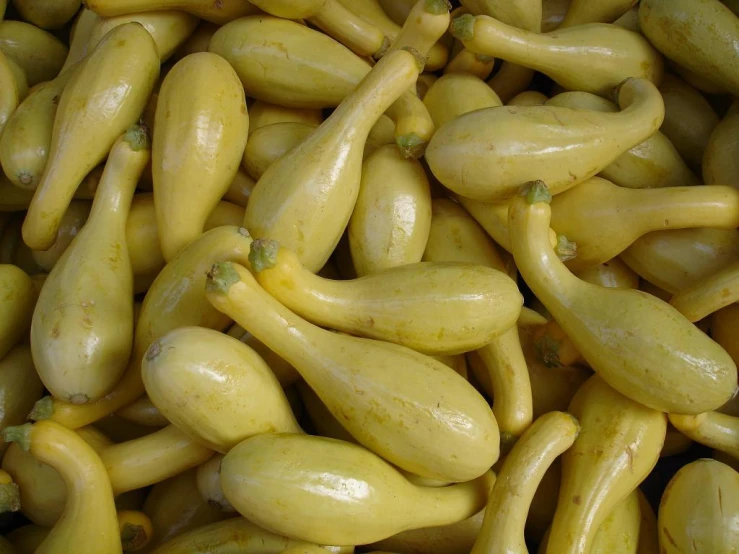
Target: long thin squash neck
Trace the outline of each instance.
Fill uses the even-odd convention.
[[[665,112],[664,101],[658,89],[650,82],[645,79],[635,78],[630,78],[617,87],[617,95],[620,112],[602,115],[610,120],[613,132],[620,133],[625,141],[633,137],[641,137],[651,134],[660,128],[664,119]]]
[[[330,133],[343,133],[353,135],[363,145],[362,139],[366,138],[377,120],[403,92],[413,86],[419,74],[418,59],[411,53],[404,50],[390,53],[381,59],[350,95],[346,97],[329,118],[319,128],[317,132]]]
[[[484,46],[485,52],[494,52],[496,57],[515,63],[525,63],[526,67],[538,70],[545,70],[554,64],[558,65],[566,54],[559,45],[559,41],[545,34],[541,34],[514,27],[488,16],[477,16],[481,23],[474,26],[475,43]]]
[[[124,139],[119,139],[114,146],[107,161],[97,189],[88,221],[95,225],[100,222],[106,222],[106,226],[115,224],[125,225],[133,196],[140,177],[150,158],[150,153],[148,149],[133,150],[131,144]]]
[[[550,305],[567,305],[580,282],[559,259],[549,242],[550,205],[540,203],[522,210],[515,208],[516,200],[509,210],[509,223],[512,252],[521,275],[537,297],[551,310]]]
[[[419,508],[415,517],[424,517],[422,523],[424,527],[429,527],[447,525],[472,516],[485,506],[493,477],[489,474],[485,474],[475,480],[443,487],[425,487],[415,486]]]

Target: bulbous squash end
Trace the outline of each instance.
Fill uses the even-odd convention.
[[[275,266],[277,256],[280,246],[277,241],[270,239],[257,239],[252,242],[248,258],[252,269],[255,273],[259,273],[264,270]]]
[[[525,197],[527,203],[531,205],[542,202],[551,203],[552,196],[548,189],[547,184],[540,180],[537,180],[524,184],[519,191],[519,196]]]
[[[418,159],[424,154],[427,144],[428,143],[415,133],[409,133],[409,134],[397,136],[395,140],[398,148],[404,158],[409,158]]]
[[[232,285],[240,280],[238,273],[231,262],[215,262],[207,274],[206,287],[206,292],[216,292],[222,294],[226,294],[228,290]]]
[[[18,512],[21,508],[18,484],[14,483],[6,483],[1,485],[0,486],[0,513],[11,512]]]
[[[577,243],[568,239],[565,235],[558,235],[555,250],[560,260],[563,262],[574,259],[577,255]]]
[[[36,402],[28,416],[28,419],[35,421],[45,420],[51,418],[53,414],[53,398],[50,396],[45,396]]]
[[[139,124],[135,124],[128,129],[125,134],[124,139],[131,147],[133,151],[147,150],[151,148],[151,139],[148,127],[142,120]]]
[[[454,38],[456,38],[461,41],[468,41],[474,39],[474,32],[475,16],[469,14],[465,14],[453,19],[450,25],[450,32]]]
[[[431,14],[436,15],[442,15],[451,11],[452,7],[451,3],[447,0],[426,0],[424,4],[424,11]]]
[[[16,442],[27,453],[30,449],[30,435],[33,424],[31,422],[16,426],[9,426],[2,431],[2,437],[5,442]]]

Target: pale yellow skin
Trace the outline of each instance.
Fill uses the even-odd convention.
[[[122,409],[117,411],[115,415],[132,423],[148,427],[161,428],[169,424],[169,422],[147,396],[141,396],[138,400]]]
[[[152,344],[142,361],[142,375],[149,397],[168,419],[188,436],[211,449],[224,453],[246,438],[263,432],[301,432],[277,379],[256,352],[236,339],[216,331],[199,327],[182,327],[168,333]],[[189,402],[192,397],[202,399],[197,402]]]
[[[316,124],[297,122],[280,122],[261,127],[251,134],[243,154],[242,164],[248,175],[257,181],[272,164],[284,156],[288,152],[303,142],[317,128]]]
[[[586,0],[571,0],[565,17],[559,28],[570,27],[583,24],[599,22],[606,23],[612,23],[631,9],[638,0],[607,0],[593,3]]]
[[[551,226],[558,234],[562,234],[578,245],[575,259],[567,261],[567,267],[576,272],[606,261],[620,254],[640,237],[652,231],[710,226],[715,228],[732,229],[739,227],[739,190],[727,186],[667,187],[655,189],[630,189],[617,186],[607,180],[595,177],[553,198],[551,205],[552,217]]]
[[[691,551],[700,552],[730,553],[734,551],[739,543],[739,529],[736,524],[739,513],[739,472],[720,462],[709,459],[700,459],[685,466],[678,471],[667,486],[661,499],[658,516],[660,547],[663,554],[680,554]]]
[[[0,264],[0,296],[3,300],[3,310],[0,319],[0,359],[4,358],[7,353],[26,335],[29,328],[37,296],[31,279],[22,269],[10,264]]]
[[[48,464],[38,460],[30,453],[26,452],[17,444],[10,444],[2,463],[3,470],[7,471],[19,485],[22,513],[35,524],[47,528],[52,527],[59,519],[64,510],[67,499],[67,491],[65,483],[57,470]],[[102,450],[113,443],[98,430],[92,427],[86,427],[77,430],[77,434],[99,454]]]
[[[669,416],[671,424],[682,433],[694,441],[704,445],[722,451],[739,461],[739,417],[716,412],[708,412],[694,416],[688,416],[673,414]]]
[[[490,87],[499,97],[505,105],[514,97],[518,94],[526,90],[531,83],[535,72],[530,68],[504,61],[500,69],[486,82]]]
[[[453,73],[442,76],[429,88],[423,100],[437,128],[463,114],[472,111],[485,108],[489,108],[503,105],[497,95],[486,83],[476,76],[465,73]]]
[[[637,488],[641,518],[637,554],[659,554],[659,545],[657,517],[653,508],[641,490]]]
[[[621,155],[612,163],[601,171],[600,175],[620,186],[631,188],[651,188],[699,185],[699,181],[693,174],[669,139],[659,131],[655,131],[648,139]],[[555,96],[547,101],[545,105],[568,107],[578,109],[586,109],[603,112],[618,112],[618,107],[608,100],[585,92],[567,92]]]
[[[124,134],[114,145],[109,157],[87,222],[55,265],[41,291],[31,326],[31,344],[37,370],[46,387],[57,398],[76,403],[83,403],[101,398],[113,388],[125,370],[133,341],[133,279],[125,232],[126,221],[135,187],[143,170],[150,158],[148,145],[132,145]]]
[[[605,113],[551,106],[510,106],[490,108],[462,115],[439,128],[426,149],[426,158],[432,171],[442,184],[461,196],[486,202],[501,202],[515,195],[522,184],[535,179],[542,179],[554,194],[564,191],[600,172],[622,154],[648,138],[660,127],[664,113],[662,98],[655,86],[645,79],[629,79],[619,87],[618,96],[622,111],[618,113]]]
[[[735,303],[713,314],[711,325],[712,336],[717,342],[723,346],[732,357],[736,363],[739,363],[739,345],[735,338],[739,329],[739,304]]]
[[[696,322],[708,316],[714,312],[735,302],[739,301],[739,260],[729,265],[701,282],[682,290],[670,299],[670,303],[691,321]]]
[[[64,72],[52,81],[40,85],[31,92],[10,117],[0,139],[0,162],[5,173],[16,187],[34,190],[38,184],[47,162],[59,97],[75,71],[71,70]]]
[[[277,554],[288,548],[301,545],[309,548],[310,544],[273,533],[262,528],[242,517],[236,517],[224,521],[202,526],[171,539],[154,550],[152,554],[229,554],[235,552],[246,554]],[[323,551],[348,554],[353,552],[353,547],[325,546]]]
[[[652,232],[639,239],[621,254],[620,258],[632,269],[643,278],[660,288],[672,294],[696,284],[734,262],[739,254],[739,231],[707,228],[689,229]]]
[[[168,60],[174,53],[192,34],[199,23],[199,19],[195,16],[185,12],[171,10],[173,11],[156,11],[121,15],[116,17],[98,18],[95,24],[91,28],[86,48],[89,53],[111,29],[130,22],[139,22],[151,34],[157,47],[157,51],[162,62]]]
[[[546,95],[538,91],[525,91],[510,99],[507,105],[512,106],[532,106],[543,105],[547,102],[548,98]]]
[[[432,55],[432,51],[442,45],[438,42],[448,30],[450,22],[449,3],[445,0],[418,0],[413,6],[400,31],[393,39],[388,52],[405,47],[415,48],[425,59]],[[440,64],[446,66],[447,59],[433,59],[432,65]],[[449,52],[444,48],[444,55]]]
[[[14,60],[23,70],[26,75],[29,86],[54,79],[58,74],[67,56],[68,49],[61,41],[51,34],[28,23],[7,20],[0,22],[0,51]]]
[[[13,4],[23,20],[43,29],[57,29],[62,27],[75,16],[80,7],[81,0],[65,0],[50,2],[43,0],[16,0]]]
[[[248,202],[251,192],[256,184],[256,181],[245,173],[242,167],[237,173],[230,185],[228,190],[224,195],[223,200],[245,208]]]
[[[239,340],[257,352],[261,358],[265,361],[280,383],[285,388],[299,380],[300,376],[294,368],[287,362],[269,349],[255,337],[236,323],[228,329],[227,334]]]
[[[479,55],[462,47],[461,42],[455,39],[454,46],[459,45],[460,49],[445,67],[443,71],[444,75],[461,73],[471,75],[483,80],[489,77],[494,68],[495,62],[493,57]]]
[[[151,35],[139,24],[132,23],[117,27],[101,41],[68,83],[59,101],[46,168],[34,195],[23,225],[23,239],[32,249],[44,250],[53,245],[60,221],[76,189],[85,176],[108,154],[117,138],[140,117],[159,74],[159,59]]]
[[[538,485],[555,458],[572,446],[578,436],[580,430],[577,420],[567,413],[559,412],[551,412],[536,420],[524,433],[506,457],[489,498],[481,531],[470,554],[477,554],[491,552],[503,552],[513,554],[528,554],[524,537],[524,529],[528,512]]]
[[[126,225],[126,234],[134,277],[134,293],[145,292],[149,287],[166,263],[161,249],[154,202],[153,193],[142,193],[134,196]],[[222,225],[239,226],[243,220],[244,212],[243,208],[229,202],[220,201],[215,207],[206,220],[204,227],[204,232]]]
[[[152,164],[156,213],[162,251],[166,260],[170,260],[185,247],[202,234],[206,219],[225,193],[237,172],[247,139],[249,122],[243,89],[236,74],[225,59],[211,53],[197,53],[186,57],[175,65],[163,81],[156,110],[154,141],[152,145]]]
[[[487,499],[489,488],[486,475],[469,482],[438,488],[413,485],[386,461],[357,445],[333,439],[306,435],[262,434],[246,440],[235,447],[224,457],[221,466],[221,483],[227,498],[242,515],[267,529],[309,542],[347,545],[374,542],[408,529],[453,523],[467,518],[479,511]]]
[[[359,277],[391,268],[421,261],[428,238],[431,220],[431,194],[428,179],[422,165],[417,160],[404,158],[395,145],[387,145],[379,148],[363,161],[360,191],[348,227],[348,238],[354,267]]]
[[[666,431],[668,421],[664,413],[646,407],[625,397],[610,387],[598,376],[593,376],[580,388],[570,404],[569,411],[580,421],[580,433],[572,448],[562,456],[562,478],[557,508],[552,525],[547,552],[553,554],[588,553],[599,528],[616,506],[631,493],[651,471],[657,462]]]
[[[26,344],[20,344],[0,359],[0,428],[21,424],[25,422],[28,414],[36,400],[40,398],[43,390],[43,386],[34,368],[30,347]],[[8,443],[0,441],[0,454],[4,454],[8,447]]]
[[[4,54],[0,50],[0,82],[4,83],[0,91],[0,132],[2,132],[9,119],[28,92],[28,84],[23,70],[9,57]],[[4,196],[3,201],[7,201]]]
[[[582,271],[577,272],[576,276],[584,281],[605,287],[616,288],[628,288],[635,289],[639,288],[639,276],[617,257],[610,260]]]
[[[241,0],[225,0],[215,3],[210,0],[91,0],[85,2],[86,7],[101,16],[110,17],[140,12],[167,10],[177,10],[187,12],[207,21],[221,25],[233,20],[259,12],[258,8],[248,2]]]
[[[154,532],[149,548],[155,551],[158,544],[165,542],[176,535],[220,521],[224,518],[224,513],[216,506],[210,505],[202,499],[197,487],[196,476],[196,469],[191,469],[160,483],[156,484],[149,493],[143,506],[143,512],[147,514],[152,521]]]
[[[209,460],[198,466],[196,476],[197,487],[203,499],[211,505],[215,505],[225,512],[233,513],[235,510],[230,504],[226,498],[220,483],[220,467],[223,456],[222,454],[214,454]]]
[[[252,275],[243,267],[229,263],[215,266],[209,277],[207,297],[214,306],[228,315],[298,370],[330,410],[359,442],[403,469],[422,476],[449,481],[465,481],[483,474],[499,456],[499,429],[488,405],[467,381],[442,363],[399,345],[334,333],[312,325],[287,309],[260,287]]]
[[[317,109],[299,108],[291,108],[269,103],[261,100],[256,100],[249,108],[249,137],[258,129],[274,124],[288,122],[301,123],[316,126],[323,122],[323,116],[321,110]]]
[[[668,304],[641,291],[600,287],[580,280],[567,270],[548,243],[547,237],[551,216],[550,205],[543,201],[528,203],[526,198],[519,196],[512,202],[509,217],[514,258],[521,274],[538,298],[558,322],[588,363],[609,384],[634,400],[652,408],[668,412],[694,414],[715,409],[727,401],[735,392],[737,380],[736,366],[727,353]]]
[[[69,51],[66,59],[61,69],[62,72],[83,59],[87,52],[87,45],[89,37],[93,27],[100,19],[98,15],[84,6],[75,19],[71,27],[69,43]]]
[[[56,554],[60,552],[77,552],[81,554],[116,554],[122,552],[113,493],[103,464],[93,449],[74,432],[54,422],[43,421],[33,424],[27,432],[31,454],[38,460],[57,470],[64,481],[68,492],[68,497],[63,513],[47,537],[35,551],[39,554]]]
[[[527,0],[516,2],[511,2],[504,0],[465,0],[461,3],[471,13],[475,15],[484,15],[489,16],[509,25],[537,33],[541,32],[542,8],[542,0]]]
[[[379,0],[379,4],[388,17],[398,25],[402,25],[407,18],[412,8],[416,4],[416,0]]]
[[[255,238],[270,237],[295,252],[303,264],[311,271],[318,271],[326,262],[338,243],[352,213],[359,191],[363,150],[370,130],[382,113],[405,91],[413,85],[420,71],[415,56],[409,52],[401,50],[393,52],[383,57],[362,82],[320,126],[298,146],[269,167],[259,180],[251,195],[245,214],[244,225]]]
[[[303,405],[318,435],[358,444],[357,440],[344,428],[323,403],[315,392],[303,381],[299,381],[296,386]]]
[[[32,254],[34,261],[47,272],[51,271],[56,263],[71,243],[74,238],[81,230],[89,216],[92,205],[91,201],[77,200],[73,200],[70,204],[61,221],[57,235],[57,239],[52,247],[45,251],[33,251]]]
[[[153,534],[153,527],[150,518],[142,512],[135,510],[119,510],[117,513],[120,537],[125,552],[133,552],[141,550],[147,546],[151,539]]]
[[[273,260],[255,274],[259,284],[276,299],[299,315],[318,325],[358,335],[399,344],[427,354],[458,354],[481,347],[514,326],[519,315],[522,299],[516,285],[505,273],[486,267],[454,263],[432,262],[408,264],[380,271],[355,280],[341,281],[325,279],[308,272],[290,251],[281,248]]]
[[[542,72],[568,90],[580,90],[605,96],[626,78],[643,78],[658,84],[663,76],[663,62],[661,56],[642,36],[617,26],[603,23],[592,23],[554,31],[543,34],[520,29],[483,15],[465,23],[464,29],[454,30],[455,36],[464,42],[465,47],[474,52],[489,55]]]
[[[739,94],[739,20],[731,11],[718,0],[646,0],[639,5],[639,20],[641,29],[650,42],[670,59],[701,76],[721,86],[735,95]]]
[[[728,185],[739,188],[739,101],[735,100],[727,114],[715,127],[705,148],[702,163],[702,172],[704,181],[706,185],[717,184]]]
[[[627,11],[620,17],[613,22],[614,25],[617,25],[642,35],[639,23],[639,7],[637,3],[631,9]]]
[[[537,487],[530,506],[525,525],[525,535],[528,539],[538,543],[541,548],[548,536],[549,527],[555,513],[561,475],[561,460],[557,457],[545,472]]]
[[[713,131],[719,123],[719,118],[707,100],[695,89],[677,77],[667,74],[659,88],[663,98],[665,107],[665,116],[661,131],[673,144],[685,161],[697,168],[701,167],[703,156]]]
[[[201,21],[195,30],[173,55],[171,60],[176,62],[188,55],[199,52],[204,52],[208,51],[208,47],[211,39],[214,34],[221,26],[205,21]],[[250,128],[252,123],[251,112],[250,114]]]

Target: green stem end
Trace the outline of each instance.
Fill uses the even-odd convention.
[[[124,139],[130,145],[132,150],[137,151],[146,149],[147,150],[151,148],[151,142],[150,133],[147,125],[142,120],[139,124],[135,124],[128,129],[125,134]]]
[[[215,292],[226,295],[231,286],[240,280],[238,273],[235,268],[233,262],[215,262],[207,274],[206,287],[206,292]]]
[[[475,16],[469,14],[465,14],[453,19],[450,25],[450,32],[454,38],[463,41],[468,41],[474,39],[474,32]]]
[[[28,419],[35,421],[50,419],[53,414],[53,398],[50,396],[44,396],[36,402],[28,416]]]
[[[404,158],[412,158],[417,159],[424,155],[427,144],[428,143],[415,133],[411,133],[395,137],[396,144]]]
[[[557,235],[557,244],[555,250],[560,260],[563,262],[573,259],[577,256],[577,244],[574,242],[569,240],[566,236],[562,235]]]
[[[447,0],[425,0],[424,7],[424,11],[431,14],[436,15],[443,15],[449,13],[452,8],[451,3]]]
[[[266,269],[273,268],[276,264],[276,260],[280,245],[277,241],[270,239],[258,239],[252,242],[250,252],[248,258],[252,269],[255,273],[259,273]]]
[[[542,180],[537,180],[524,184],[521,188],[519,195],[525,197],[528,204],[531,205],[542,202],[551,203],[552,196],[548,189],[547,185]]]
[[[27,453],[30,449],[31,440],[30,435],[33,425],[31,422],[16,426],[9,426],[2,431],[2,439],[6,442],[16,442]]]
[[[18,512],[21,508],[18,484],[14,483],[8,483],[0,485],[0,513],[11,512]]]

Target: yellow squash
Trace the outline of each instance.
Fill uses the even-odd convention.
[[[141,550],[147,546],[151,540],[153,533],[153,527],[150,518],[142,512],[134,510],[119,510],[117,514],[119,528],[120,538],[124,552],[133,552]]]
[[[168,420],[196,441],[214,450],[224,453],[241,441],[256,434],[267,432],[301,432],[279,383],[266,364],[255,351],[236,339],[213,330],[199,327],[180,327],[157,339],[150,347],[142,361],[142,376],[148,395]],[[201,399],[198,403],[188,401],[192,394]]]
[[[586,24],[542,34],[517,28],[487,16],[464,15],[452,21],[451,32],[471,51],[492,56],[542,72],[568,90],[578,90],[606,96],[626,78],[642,78],[658,84],[663,76],[663,62],[660,54],[640,35],[618,26],[602,23]]]
[[[117,411],[116,415],[129,422],[149,427],[161,428],[169,424],[169,420],[163,416],[156,406],[151,402],[148,396],[142,396],[136,401],[122,409]]]
[[[464,48],[459,40],[454,39],[452,54],[457,50],[456,54],[444,68],[444,75],[459,73],[471,75],[483,80],[489,77],[494,68],[495,63],[495,59],[490,56],[480,54],[476,54]]]
[[[294,254],[273,241],[259,240],[252,243],[251,264],[260,285],[285,306],[315,324],[357,335],[395,343],[429,354],[458,354],[483,346],[515,325],[522,303],[522,298],[514,281],[504,273],[487,267],[455,263],[429,262],[407,264],[370,274],[358,279],[345,281],[326,279],[315,275],[302,266]]]
[[[407,47],[415,49],[428,61],[430,55],[435,55],[435,50],[441,43],[437,43],[449,28],[450,20],[450,3],[446,0],[418,0],[413,6],[400,31],[393,39],[388,52]],[[431,64],[435,65],[436,59]],[[442,64],[447,64],[445,59]]]
[[[26,343],[17,346],[0,359],[0,429],[12,425],[18,425],[26,421],[26,417],[36,400],[40,398],[43,390],[43,386],[34,368],[30,347]],[[0,442],[0,453],[4,453],[9,445]]]
[[[335,439],[297,434],[262,434],[243,441],[228,452],[221,463],[221,483],[228,500],[247,519],[274,532],[314,543],[348,545],[374,542],[408,529],[453,523],[467,518],[479,511],[486,502],[489,490],[487,475],[483,475],[475,480],[445,487],[423,487],[412,484],[390,464],[360,446]]]
[[[603,0],[594,3],[587,0],[572,0],[570,3],[564,19],[558,28],[562,28],[596,22],[611,23],[615,21],[631,9],[637,2],[637,0]]]
[[[650,233],[639,239],[621,254],[620,258],[643,279],[672,294],[699,283],[734,262],[739,254],[739,230],[714,229],[710,228],[696,228],[692,229],[660,231]]]
[[[208,0],[86,0],[85,7],[103,17],[111,17],[140,12],[167,10],[180,10],[194,15],[207,21],[221,25],[238,18],[260,12],[257,7],[244,0],[220,0],[216,2]]]
[[[419,73],[418,59],[411,52],[400,50],[383,57],[362,82],[320,126],[298,146],[269,167],[259,180],[250,197],[243,224],[255,238],[268,237],[276,240],[293,251],[310,271],[318,271],[326,262],[336,246],[349,220],[359,192],[363,149],[370,131],[381,114],[406,90],[414,83]]]
[[[236,511],[226,498],[220,483],[220,470],[221,462],[223,458],[223,454],[214,454],[209,460],[198,466],[196,476],[197,487],[202,497],[208,504],[218,506],[223,512],[232,513]]]
[[[223,200],[245,208],[248,202],[251,192],[256,184],[255,180],[249,176],[241,169],[240,169],[229,186],[229,188],[224,195]]]
[[[512,106],[536,106],[545,104],[549,98],[546,95],[538,91],[532,91],[525,91],[517,95],[508,101],[507,105]]]
[[[80,554],[117,554],[122,552],[112,489],[103,464],[93,449],[73,431],[53,422],[40,422],[4,429],[3,439],[17,441],[23,449],[29,452],[42,463],[46,463],[59,472],[67,488],[68,498],[62,515],[46,538],[36,551],[37,554],[56,554],[60,552],[76,552]]]
[[[423,100],[437,128],[463,114],[476,110],[503,105],[496,93],[479,78],[467,73],[452,73],[443,76],[434,83],[429,88]]]
[[[317,124],[298,122],[278,122],[261,127],[250,135],[243,154],[242,164],[249,176],[257,181],[270,166],[304,141],[317,128]]]
[[[157,104],[155,126],[152,148],[152,162],[155,206],[161,246],[165,259],[170,260],[185,247],[202,234],[205,221],[227,190],[237,172],[247,139],[249,123],[243,88],[231,66],[221,57],[211,53],[197,53],[186,57],[176,64],[164,79]]]
[[[377,149],[370,155],[364,157],[360,190],[348,227],[348,238],[353,264],[358,276],[363,276],[390,268],[421,261],[428,239],[431,220],[431,194],[427,176],[420,162],[404,157],[395,145],[385,145]]]
[[[508,103],[513,97],[527,89],[530,85],[534,76],[534,70],[523,66],[504,61],[499,70],[486,82],[496,93],[504,104]]]
[[[736,459],[739,460],[739,417],[713,411],[693,416],[670,414],[669,419],[673,426],[679,431],[694,441],[717,450],[724,452]]]
[[[53,80],[35,87],[10,117],[0,139],[0,161],[4,172],[15,186],[26,189],[36,189],[47,162],[52,135],[54,121],[60,96],[74,72],[71,68]]]
[[[90,34],[93,27],[99,20],[99,16],[87,8],[83,7],[75,19],[70,28],[69,44],[69,52],[60,72],[64,71],[84,58],[87,53],[87,45]]]
[[[632,78],[620,84],[617,90],[621,113],[605,113],[552,106],[510,106],[490,108],[465,114],[445,124],[435,133],[426,150],[426,158],[432,171],[442,184],[461,196],[486,202],[499,202],[514,196],[521,185],[533,179],[544,179],[553,194],[564,191],[596,174],[624,153],[649,137],[660,127],[664,113],[664,106],[658,90],[648,80]]]
[[[402,25],[407,18],[412,8],[416,2],[416,0],[379,0],[379,4],[382,9],[391,20],[398,25]]]
[[[640,3],[639,20],[641,30],[651,43],[673,61],[713,83],[717,84],[735,95],[739,95],[739,19],[725,6],[718,0],[646,0]]]
[[[523,434],[506,457],[489,498],[481,531],[470,554],[497,552],[509,554],[528,554],[524,537],[524,529],[527,515],[537,487],[555,458],[571,447],[577,438],[580,430],[577,420],[569,414],[561,412],[550,412],[537,419]]]
[[[252,4],[272,15],[282,18],[294,20],[305,19],[361,56],[382,55],[388,46],[389,41],[382,31],[371,23],[356,15],[337,0],[253,0]]]
[[[87,44],[86,51],[91,51],[111,29],[130,22],[140,23],[151,35],[155,42],[160,59],[163,63],[170,58],[180,45],[184,43],[194,31],[200,21],[197,17],[186,12],[171,10],[165,10],[121,15],[116,17],[98,18],[95,24],[91,28]]]
[[[667,74],[659,88],[664,101],[665,109],[665,116],[661,131],[673,144],[684,160],[696,168],[700,169],[705,151],[713,131],[719,123],[719,118],[707,100],[695,89],[677,77]]]
[[[733,229],[739,227],[739,190],[729,186],[696,186],[680,187],[672,186],[655,189],[632,189],[620,187],[604,179],[595,177],[554,197],[551,203],[551,227],[557,232],[578,244],[574,259],[567,261],[567,266],[574,271],[579,271],[607,261],[624,251],[640,237],[652,231],[709,226],[714,228]]]
[[[22,270],[16,266],[9,264],[0,264],[0,298],[3,298],[3,309],[0,318],[0,359],[4,358],[7,353],[28,333],[37,296],[31,278]]]
[[[670,303],[691,321],[696,322],[720,309],[739,301],[739,260],[729,265],[702,281],[682,290],[670,299]]]
[[[25,97],[28,91],[28,85],[26,77],[23,71],[11,58],[0,51],[0,82],[4,83],[0,90],[0,132],[2,132],[12,114]],[[2,201],[6,201],[4,197]]]
[[[621,393],[652,408],[672,412],[694,414],[717,408],[732,396],[737,386],[736,366],[727,353],[668,304],[644,292],[628,289],[605,288],[582,281],[568,271],[548,243],[547,236],[551,218],[550,195],[543,182],[536,182],[512,202],[509,215],[513,254],[520,272],[531,289],[554,317],[587,361],[603,379]]]
[[[735,100],[731,107],[724,117],[716,126],[711,134],[705,149],[702,161],[702,173],[705,184],[709,185],[716,184],[730,185],[739,188],[739,101]]]
[[[20,21],[7,20],[0,22],[0,50],[18,64],[24,72],[29,86],[54,79],[59,73],[66,59],[68,50],[64,43],[51,34],[33,25]]]
[[[681,468],[667,485],[660,502],[658,517],[660,552],[666,554],[680,554],[691,552],[731,553],[739,543],[739,528],[736,524],[739,514],[739,473],[723,463],[709,459],[699,459]]]
[[[264,101],[258,100],[249,106],[249,137],[258,129],[274,124],[290,122],[293,123],[302,123],[317,126],[323,121],[322,111],[318,109],[298,108],[291,108],[273,104]]]
[[[13,4],[23,20],[43,29],[58,29],[62,27],[75,16],[80,7],[81,0],[58,0],[54,2],[48,2],[44,0],[15,0]]]
[[[699,181],[687,166],[675,147],[666,136],[657,130],[648,139],[624,153],[600,172],[601,176],[620,186],[631,188],[650,188],[698,185]],[[546,101],[546,105],[567,107],[578,109],[586,109],[603,112],[618,112],[618,107],[608,100],[585,92],[564,92]]]
[[[135,187],[150,157],[149,138],[146,129],[135,125],[116,141],[111,152],[87,222],[53,268],[42,289],[31,327],[31,344],[37,369],[48,390],[59,399],[78,404],[100,399],[112,389],[125,370],[133,341],[133,280],[125,233],[126,221]]]
[[[208,276],[207,297],[214,306],[232,318],[272,350],[294,366],[335,416],[361,443],[403,469],[427,477],[449,481],[465,481],[479,476],[494,463],[499,453],[499,438],[497,425],[488,405],[467,381],[442,363],[399,345],[334,333],[314,326],[290,311],[262,289],[248,270],[233,263],[216,263]]]
[[[242,517],[237,517],[223,521],[201,526],[171,539],[154,550],[152,554],[229,554],[236,552],[243,554],[277,554],[292,546],[310,546],[310,544],[273,533],[262,528]],[[353,551],[353,547],[324,546],[322,551],[348,554]]]
[[[665,414],[646,407],[622,395],[610,387],[598,376],[593,376],[580,388],[570,404],[569,412],[577,418],[581,427],[580,434],[572,447],[562,457],[562,479],[557,507],[551,529],[547,554],[588,554],[599,528],[616,506],[637,488],[640,482],[649,474],[656,464],[665,436],[667,421]]]
[[[139,119],[159,74],[159,60],[152,37],[140,24],[130,23],[113,29],[88,56],[64,89],[59,101],[46,168],[36,190],[23,226],[23,239],[31,249],[44,250],[53,245],[59,223],[75,191],[85,176],[104,159],[120,135]]]
[[[525,0],[513,3],[505,0],[464,0],[462,3],[467,10],[474,15],[483,15],[498,19],[504,23],[518,28],[528,30],[536,33],[540,32],[542,16],[542,4],[541,0]]]
[[[628,288],[635,289],[639,288],[639,276],[617,257],[610,260],[577,273],[577,277],[587,282],[605,287],[614,288]]]
[[[283,387],[288,387],[300,379],[300,376],[290,364],[269,349],[255,337],[237,324],[234,324],[228,329],[227,334],[239,340],[257,352],[267,364]]]
[[[736,363],[739,363],[739,344],[735,339],[739,330],[739,304],[735,303],[713,314],[711,325],[711,331],[713,338],[727,350]]]

